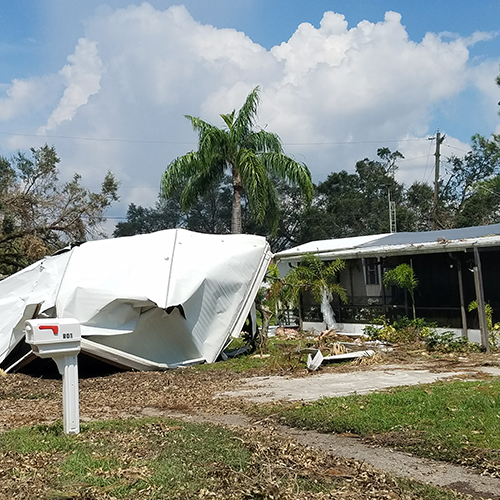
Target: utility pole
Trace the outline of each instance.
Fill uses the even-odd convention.
[[[446,136],[444,134],[442,137],[438,129],[435,137],[436,141],[435,160],[435,172],[434,193],[433,216],[433,230],[437,230],[438,228],[437,220],[438,196],[439,171],[440,167],[440,147]]]

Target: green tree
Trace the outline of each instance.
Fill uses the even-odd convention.
[[[441,228],[463,227],[481,224],[488,224],[500,221],[492,214],[497,214],[500,206],[500,193],[494,189],[498,182],[495,178],[500,174],[500,135],[494,133],[489,139],[476,134],[472,139],[471,151],[461,157],[453,156],[448,159],[448,174],[445,180],[441,182],[439,189],[439,198],[438,221]]]
[[[157,202],[155,207],[143,207],[131,203],[128,207],[125,221],[117,223],[113,233],[113,237],[119,237],[130,236],[140,234],[146,234],[166,229],[181,227],[182,211],[175,209],[173,200],[167,200],[172,203]]]
[[[414,274],[413,268],[410,265],[403,263],[392,269],[385,272],[383,278],[383,285],[386,287],[393,285],[406,290],[410,295],[412,303],[413,319],[416,319],[416,314],[414,294],[414,290],[418,285],[418,281]]]
[[[304,211],[307,209],[302,202],[300,190],[297,186],[292,186],[280,179],[276,179],[274,182],[278,194],[280,217],[277,227],[275,229],[273,217],[268,214],[261,223],[257,223],[251,216],[248,209],[248,203],[243,203],[243,232],[265,236],[269,243],[273,252],[278,252],[303,243],[299,239],[301,223]]]
[[[344,170],[331,173],[326,180],[316,186],[312,205],[301,213],[294,245],[314,240],[378,234],[389,232],[388,191],[396,205],[397,231],[427,231],[432,229],[433,205],[433,188],[425,183],[415,182],[408,189],[391,175],[401,157],[398,152],[392,152],[386,147],[377,150],[378,160],[365,159],[357,162],[355,172],[351,174]],[[438,216],[440,228],[450,228],[492,224],[500,222],[500,134],[494,134],[488,138],[477,135],[472,138],[472,150],[462,157],[453,156],[449,158],[446,173],[440,183]]]
[[[338,259],[329,263],[325,263],[313,254],[305,254],[297,266],[291,269],[285,277],[279,291],[281,298],[284,303],[290,302],[299,308],[300,315],[300,297],[303,292],[311,292],[316,302],[321,303],[321,309],[327,328],[334,328],[335,322],[331,302],[334,295],[338,295],[343,302],[347,302],[347,295],[346,290],[338,283],[338,275],[345,266],[345,261]]]
[[[486,225],[498,223],[500,220],[500,175],[495,177],[477,182],[474,182],[471,186],[471,194],[463,202],[459,212],[455,214],[454,227],[465,227],[479,225]]]
[[[42,257],[70,243],[84,241],[89,237],[98,237],[103,235],[101,224],[104,220],[103,212],[114,201],[118,200],[117,192],[118,183],[109,171],[105,176],[99,192],[92,192],[81,185],[81,175],[75,174],[70,182],[61,183],[58,178],[58,165],[60,161],[54,148],[45,145],[39,148],[31,148],[29,154],[20,152],[10,159],[0,157],[0,274],[10,274],[19,270]]]
[[[433,214],[433,198],[434,194],[433,189],[430,185],[422,182],[415,182],[406,190],[404,204],[408,213],[408,221],[407,230],[412,231],[428,231],[432,230]]]
[[[182,189],[181,203],[183,210],[187,210],[206,189],[210,185],[220,181],[225,173],[230,173],[232,180],[232,206],[231,233],[242,233],[242,194],[246,193],[252,217],[258,222],[262,222],[266,216],[273,218],[273,230],[276,230],[279,218],[279,202],[272,176],[285,179],[293,185],[299,186],[305,201],[309,204],[312,198],[313,187],[309,170],[305,165],[297,162],[284,154],[279,136],[256,127],[256,120],[259,101],[259,87],[255,87],[250,93],[240,110],[221,115],[225,128],[221,129],[198,118],[187,116],[198,135],[198,149],[175,159],[169,165],[162,178],[162,196],[168,198],[179,189]]]
[[[403,157],[398,151],[392,152],[387,148],[380,148],[377,152],[380,160],[373,160],[366,158],[357,162],[354,174],[344,170],[331,173],[325,181],[316,185],[314,200],[311,207],[305,210],[300,228],[300,241],[310,241],[315,239],[338,238],[390,232],[388,193],[391,192],[391,200],[396,202],[397,210],[398,230],[410,230],[411,222],[409,213],[404,203],[404,186],[395,180],[393,173],[397,167],[396,162]]]
[[[224,179],[222,185],[213,185],[193,204],[187,212],[183,212],[181,205],[181,189],[166,199],[160,198],[154,207],[147,208],[130,204],[128,208],[126,221],[117,223],[113,236],[118,237],[149,233],[162,230],[176,228],[183,228],[194,231],[213,234],[227,234],[230,230],[231,213],[230,208],[231,193],[228,180]]]

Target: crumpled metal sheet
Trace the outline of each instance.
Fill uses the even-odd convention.
[[[263,237],[248,235],[209,235],[174,229],[144,235],[88,242],[57,255],[47,258],[0,282],[0,363],[23,338],[24,321],[34,316],[41,317],[73,317],[79,321],[89,352],[104,359],[108,356],[113,363],[136,369],[159,369],[204,361],[213,363],[232,335],[241,331],[272,257],[268,244]]]

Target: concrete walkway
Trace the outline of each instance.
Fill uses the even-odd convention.
[[[301,378],[296,378],[276,376],[258,377],[243,379],[244,388],[219,394],[223,396],[243,398],[250,401],[259,402],[286,401],[312,401],[325,397],[335,397],[356,394],[363,394],[398,386],[406,386],[430,383],[451,378],[458,378],[462,379],[473,378],[479,373],[496,376],[500,376],[500,367],[475,367],[458,371],[438,372],[431,372],[427,370],[411,370],[388,365],[374,367],[368,371],[364,371],[344,373],[319,373]]]

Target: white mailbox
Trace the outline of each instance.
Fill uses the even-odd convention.
[[[26,321],[25,330],[27,343],[31,345],[33,352],[41,358],[53,358],[63,379],[63,407],[64,433],[69,434],[78,434],[80,430],[79,415],[78,370],[77,356],[80,351],[81,337],[81,331],[79,322],[71,318],[53,318],[49,319],[38,319]]]
[[[81,338],[80,325],[77,320],[70,318],[53,318],[49,319],[39,319],[26,321],[26,342],[31,345],[33,351],[39,356],[43,358],[58,356],[73,355],[80,353],[80,344]]]

